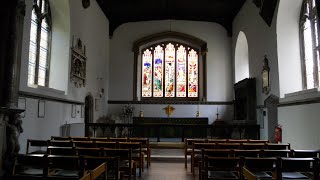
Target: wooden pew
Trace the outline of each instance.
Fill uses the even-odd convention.
[[[32,139],[28,139],[27,142],[26,154],[32,153],[35,154],[47,154],[47,150],[48,142],[47,140],[40,140]],[[33,148],[37,148],[37,150],[34,150],[35,149]],[[32,150],[30,149],[34,149]]]

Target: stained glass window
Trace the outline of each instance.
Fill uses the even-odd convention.
[[[28,79],[28,84],[34,84],[42,86],[48,86],[49,59],[49,47],[50,47],[49,43],[51,28],[50,21],[51,23],[50,8],[48,0],[35,0],[33,8],[31,18],[30,39],[29,56]]]
[[[142,98],[197,98],[199,93],[199,87],[198,89],[199,79],[199,75],[198,71],[199,67],[199,62],[198,52],[196,49],[184,44],[172,42],[165,42],[153,45],[147,48],[142,51],[142,76],[141,85]]]
[[[304,83],[304,88],[307,89],[319,87],[320,77],[319,79],[320,73],[320,66],[319,52],[320,48],[319,47],[318,24],[318,20],[316,4],[314,0],[304,0],[303,2],[301,15],[300,20],[300,26],[301,24],[300,30],[302,50],[303,77]]]

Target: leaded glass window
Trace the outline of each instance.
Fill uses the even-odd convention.
[[[43,86],[48,86],[49,61],[50,40],[51,36],[51,21],[50,8],[48,0],[34,0],[34,4],[33,6],[31,18],[30,38],[29,45],[30,43],[29,52],[28,78],[28,84],[32,84]]]
[[[155,44],[148,47],[142,50],[142,67],[141,86],[142,98],[164,98],[168,99],[173,98],[198,98],[199,90],[198,83],[199,85],[199,61],[198,50],[190,46],[181,43],[173,42],[162,42],[164,43]]]
[[[303,3],[301,12],[300,23],[301,46],[303,81],[304,89],[308,89],[312,88],[319,87],[319,82],[320,78],[319,77],[320,73],[319,48],[318,21],[317,10],[315,0],[304,0]]]

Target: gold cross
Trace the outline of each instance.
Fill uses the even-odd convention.
[[[171,114],[172,114],[175,109],[175,108],[169,105],[167,107],[163,108],[165,111],[165,112],[168,116],[169,118]]]

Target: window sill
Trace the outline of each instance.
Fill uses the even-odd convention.
[[[59,95],[65,95],[65,92],[60,90],[47,87],[36,85],[28,84],[28,87],[40,90],[40,91],[44,91],[52,93]]]
[[[280,99],[280,105],[283,104],[306,104],[313,103],[311,102],[317,103],[320,98],[320,88],[314,88],[312,89],[304,90],[296,92],[285,94],[285,97]]]

